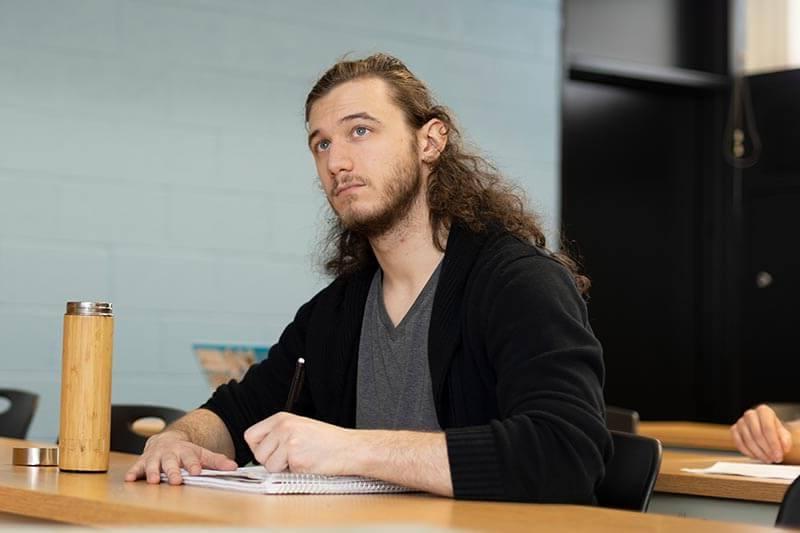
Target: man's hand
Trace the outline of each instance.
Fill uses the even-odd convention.
[[[287,413],[282,411],[254,425],[245,432],[244,437],[256,460],[272,473],[288,469],[293,472],[333,475],[357,475],[370,477],[445,496],[453,497],[453,490],[448,459],[445,434],[441,432],[427,432],[392,430],[362,430],[348,429]]]
[[[747,410],[743,415],[731,428],[731,433],[735,443],[740,452],[752,458],[760,460],[766,463],[778,463],[782,461],[784,456],[792,447],[792,434],[779,420],[773,409],[763,404],[755,408]]]
[[[145,476],[148,483],[156,484],[160,482],[160,475],[162,471],[168,476],[169,485],[178,485],[182,483],[180,468],[184,468],[191,474],[199,474],[202,468],[207,468],[221,470],[235,470],[237,466],[236,462],[222,454],[213,452],[190,442],[186,434],[180,430],[168,430],[148,438],[142,455],[127,472],[125,476],[125,481],[135,481]]]
[[[284,412],[280,412],[252,426],[245,431],[244,438],[251,450],[257,462],[262,463],[269,472],[279,472],[288,469],[293,472],[334,475],[353,474],[352,466],[347,462],[354,452],[351,448],[353,431],[315,420]]]

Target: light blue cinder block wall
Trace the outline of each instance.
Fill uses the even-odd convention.
[[[372,0],[339,2],[242,0],[0,0],[0,385],[36,390],[42,397],[29,437],[50,440],[57,436],[62,315],[67,300],[106,300],[115,305],[114,403],[160,403],[188,409],[200,404],[210,392],[189,350],[193,341],[272,344],[300,304],[326,283],[315,257],[326,209],[305,144],[302,105],[314,80],[341,55],[386,51],[401,57],[457,115],[467,137],[524,189],[552,232],[558,223],[558,144],[560,0],[462,0],[446,2]]]

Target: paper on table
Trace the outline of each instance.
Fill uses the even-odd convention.
[[[800,466],[796,466],[756,463],[726,462],[717,462],[710,467],[704,468],[681,468],[682,471],[693,473],[708,474],[725,474],[767,479],[778,479],[792,481],[800,475]]]
[[[190,475],[182,469],[181,474],[186,485],[264,494],[358,494],[412,492],[413,489],[370,478],[355,476],[329,476],[313,474],[301,474],[285,472],[277,473],[267,472],[263,466],[240,467],[235,471],[204,470],[198,475]],[[161,474],[162,481],[167,481],[166,474]]]

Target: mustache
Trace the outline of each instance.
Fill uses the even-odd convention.
[[[331,195],[335,196],[343,189],[352,185],[367,185],[368,181],[367,179],[360,176],[354,175],[346,175],[335,179],[331,188]]]

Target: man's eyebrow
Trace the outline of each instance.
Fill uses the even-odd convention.
[[[340,124],[344,122],[352,120],[361,119],[367,120],[381,124],[380,120],[379,120],[368,113],[364,112],[357,113],[351,114],[341,118],[338,122]]]
[[[359,112],[357,113],[349,114],[339,119],[337,122],[339,124],[349,121],[358,119],[365,120],[381,124],[380,120],[365,112]],[[310,133],[308,137],[308,143],[310,149],[311,147],[311,143],[314,137],[319,134],[320,129],[316,129]]]

